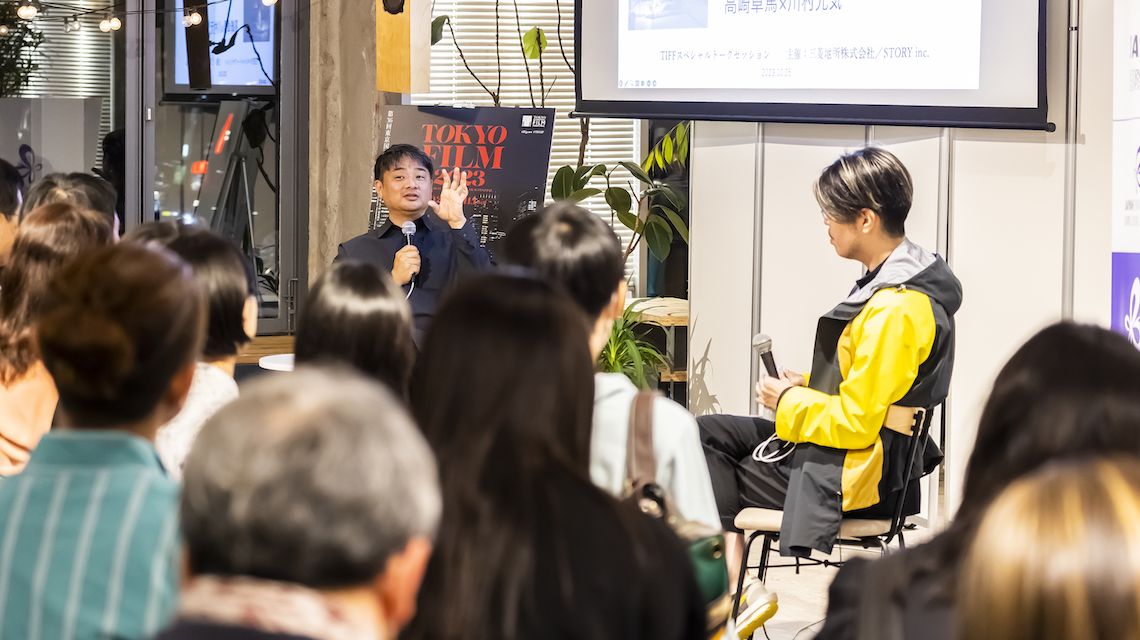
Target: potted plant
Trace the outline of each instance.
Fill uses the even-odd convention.
[[[37,63],[33,54],[43,41],[44,37],[43,33],[33,28],[30,21],[19,19],[16,14],[17,2],[0,3],[0,98],[16,96],[27,86],[38,67]]]
[[[670,364],[667,357],[653,345],[643,339],[638,331],[640,314],[627,308],[621,317],[615,320],[610,336],[599,357],[597,365],[600,371],[625,374],[637,387],[645,389],[656,387],[660,376],[660,372],[669,368]]]

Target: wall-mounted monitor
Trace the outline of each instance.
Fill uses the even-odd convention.
[[[576,0],[577,111],[581,115],[695,119],[1048,129],[1045,72],[1045,0],[686,0]]]
[[[167,99],[174,99],[270,95],[275,95],[277,18],[275,6],[266,6],[259,0],[226,0],[209,2],[202,14],[208,17],[203,24],[187,27],[183,25],[184,0],[168,0],[164,26],[164,92]],[[209,56],[210,88],[194,88],[201,83],[191,84],[189,51],[186,32],[192,29],[208,29],[209,43],[229,42],[237,32],[233,47],[220,53],[212,53],[212,44],[203,54]]]

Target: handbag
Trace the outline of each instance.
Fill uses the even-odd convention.
[[[656,482],[656,463],[653,445],[652,409],[654,401],[659,394],[654,391],[640,391],[631,403],[626,463],[625,499],[635,504],[640,511],[667,524],[687,548],[689,558],[697,584],[706,608],[708,637],[713,638],[721,635],[731,613],[731,596],[729,591],[724,532],[700,522],[687,519],[673,508],[667,492]]]

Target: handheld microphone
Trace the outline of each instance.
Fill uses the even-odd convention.
[[[779,377],[779,371],[776,366],[772,352],[772,341],[770,337],[765,334],[758,334],[753,337],[752,346],[753,350],[759,354],[765,369],[768,375],[774,377]]]
[[[406,246],[411,246],[412,242],[412,238],[416,232],[416,224],[412,221],[406,221],[401,226],[401,230],[406,239]],[[416,274],[412,274],[411,285],[405,299],[409,299],[415,287],[416,279]]]

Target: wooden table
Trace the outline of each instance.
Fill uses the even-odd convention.
[[[294,336],[287,335],[279,336],[256,336],[251,343],[247,344],[238,358],[238,364],[250,364],[257,365],[261,357],[268,355],[286,354],[294,352]]]

